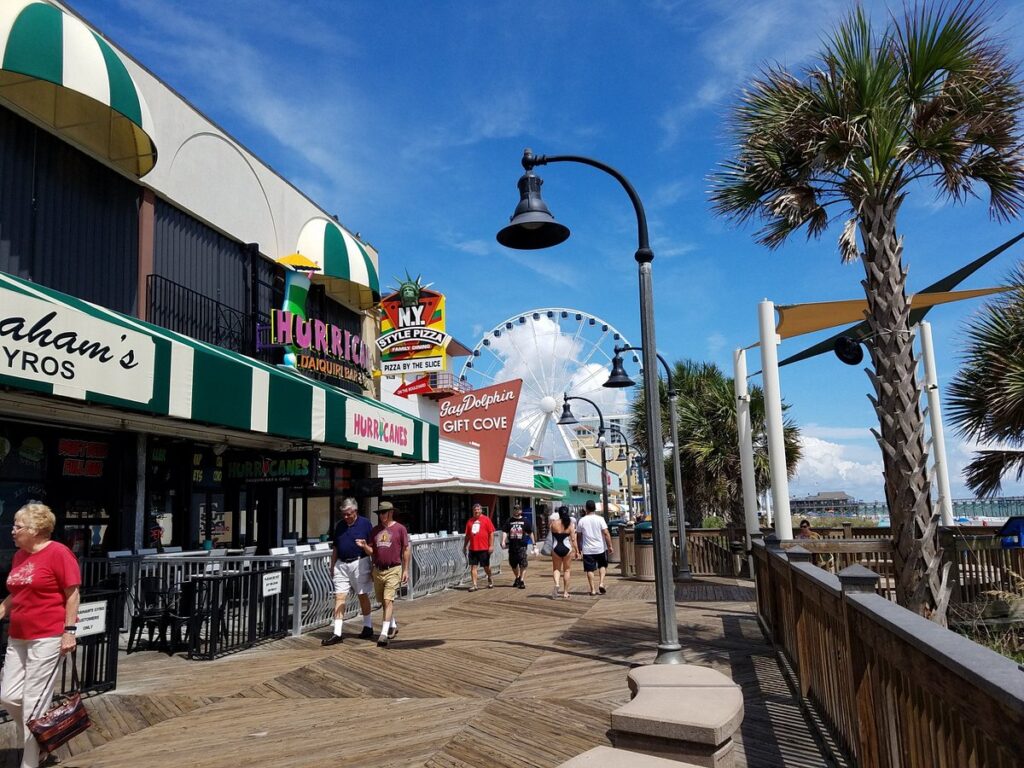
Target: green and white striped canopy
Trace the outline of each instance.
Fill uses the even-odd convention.
[[[136,177],[145,176],[155,165],[157,152],[152,136],[152,122],[146,103],[120,55],[101,37],[77,18],[48,3],[24,0],[0,0],[0,99],[45,125],[66,139],[103,158]]]
[[[406,461],[437,462],[439,451],[439,427],[386,404],[336,388],[281,367],[275,366],[182,335],[10,275],[0,272],[0,385],[112,407],[280,437],[290,441],[327,445]]]
[[[333,221],[323,218],[316,218],[309,221],[301,230],[295,250],[318,265],[318,270],[312,274],[323,276],[315,281],[325,283],[329,293],[345,298],[362,309],[369,309],[380,301],[379,277],[371,257],[362,243]]]

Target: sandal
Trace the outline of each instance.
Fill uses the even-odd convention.
[[[477,591],[478,587],[474,586],[470,586],[468,590],[469,592],[473,592]]]

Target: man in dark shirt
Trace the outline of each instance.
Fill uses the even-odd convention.
[[[528,565],[528,546],[531,540],[532,533],[531,522],[524,516],[520,505],[515,505],[512,510],[512,515],[503,527],[502,548],[507,548],[509,553],[509,562],[515,576],[513,586],[522,589],[526,589],[524,580],[525,572]]]
[[[356,541],[369,539],[372,527],[368,519],[359,515],[356,500],[345,497],[340,506],[341,519],[337,523],[334,535],[334,545],[330,567],[335,589],[335,600],[333,634],[322,640],[322,645],[328,646],[343,642],[342,628],[346,599],[350,590],[355,589],[359,601],[363,622],[363,628],[360,637],[365,639],[373,637],[371,606],[369,595],[372,586],[370,557]]]
[[[383,621],[381,633],[377,643],[378,647],[388,647],[390,639],[397,635],[398,629],[394,614],[394,603],[401,586],[408,583],[411,564],[411,546],[407,529],[394,520],[394,508],[391,502],[380,502],[377,511],[378,523],[371,531],[368,539],[358,539],[355,543],[371,556],[373,568],[372,575],[376,598],[382,605]]]

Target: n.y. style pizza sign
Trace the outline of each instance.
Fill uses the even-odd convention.
[[[448,397],[439,401],[440,428],[443,435],[462,442],[479,444],[480,449],[480,477],[491,482],[500,482],[502,470],[522,385],[521,378],[480,389]]]

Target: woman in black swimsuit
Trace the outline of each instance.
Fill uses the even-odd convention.
[[[560,593],[564,599],[569,599],[571,564],[576,552],[576,541],[575,526],[567,508],[563,505],[550,518],[550,528],[553,540],[552,553],[552,558],[554,589],[552,597],[558,597]]]

